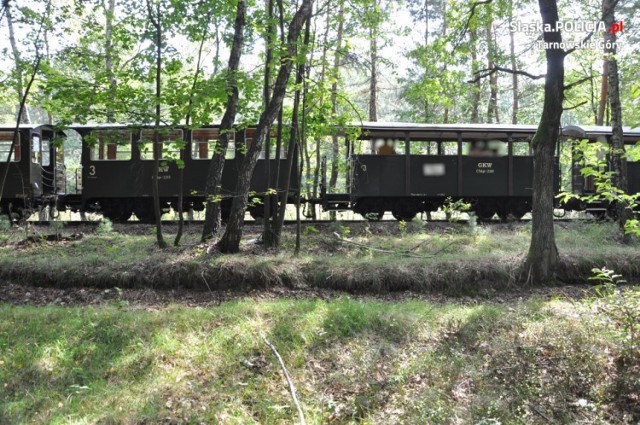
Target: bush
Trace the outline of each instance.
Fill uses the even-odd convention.
[[[111,221],[108,218],[104,217],[99,224],[96,230],[97,235],[98,234],[108,234],[113,233],[113,225]]]

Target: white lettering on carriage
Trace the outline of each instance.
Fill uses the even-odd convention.
[[[481,168],[492,168],[493,163],[478,163],[478,167]]]

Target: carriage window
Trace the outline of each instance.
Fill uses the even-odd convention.
[[[438,149],[437,142],[433,141],[416,141],[410,143],[410,153],[413,155],[438,155]]]
[[[640,142],[639,142],[634,145],[629,145],[625,147],[626,149],[627,161],[630,162],[640,162]]]
[[[514,142],[516,141],[512,142],[512,148],[513,156],[530,156],[529,147],[529,142],[524,141],[526,142],[519,141],[521,142]]]
[[[131,160],[131,132],[126,130],[101,130],[99,131],[93,131],[89,137],[91,145],[90,150],[90,157],[92,161],[115,160]]]
[[[13,138],[13,132],[0,132],[0,161],[5,162],[7,160],[11,146]],[[14,147],[13,152],[11,156],[11,162],[19,162],[21,157],[20,144],[20,138],[18,133],[18,139]]]
[[[220,133],[218,129],[201,129],[192,131],[192,159],[201,160],[210,159],[216,151],[220,137]],[[231,159],[235,158],[235,133],[230,133],[225,159]]]
[[[48,139],[43,139],[41,149],[42,147],[41,156],[41,165],[44,166],[49,166],[51,162],[50,153],[50,140]]]
[[[42,166],[50,166],[50,151],[49,153],[50,140],[46,139],[41,140],[40,136],[34,135],[32,138],[32,163],[36,164],[40,164]]]
[[[469,142],[463,142],[463,155],[467,155],[477,157],[500,157],[508,155],[508,147],[507,143],[499,140],[476,140]]]
[[[457,155],[458,153],[458,142],[454,141],[445,141],[447,142],[442,142],[442,147],[443,155]]]
[[[182,130],[163,130],[158,131],[161,144],[161,159],[171,159],[175,160],[180,158],[180,152],[184,145],[182,133]],[[153,147],[154,129],[146,129],[141,131],[139,146],[141,158],[143,160],[154,160]]]
[[[275,130],[272,130],[272,134],[269,140],[269,151],[270,159],[275,159],[277,154],[277,136]],[[288,143],[288,139],[283,134],[283,138],[281,142],[280,153],[280,159],[286,158],[286,148],[284,145]],[[265,159],[265,147],[263,144],[259,155],[259,159]],[[251,141],[254,139],[246,139]]]

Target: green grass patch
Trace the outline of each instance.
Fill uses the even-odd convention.
[[[536,298],[508,304],[479,303],[474,305],[434,304],[423,301],[390,302],[353,300],[345,297],[334,300],[233,301],[214,308],[171,307],[152,312],[113,306],[64,308],[0,306],[0,423],[75,424],[102,423],[183,423],[268,424],[295,423],[296,415],[276,360],[261,338],[265,335],[279,350],[296,385],[308,423],[412,423],[447,424],[452,422],[484,424],[579,423],[635,423],[639,418],[640,370],[638,345],[628,345],[610,309],[615,304]]]
[[[470,228],[463,224],[428,224],[417,222],[402,227],[387,223],[346,225],[333,223],[313,232],[307,231],[300,256],[291,256],[294,237],[288,228],[284,235],[282,251],[266,251],[259,245],[244,242],[242,254],[236,255],[207,254],[207,247],[198,243],[197,228],[184,236],[184,247],[160,250],[155,247],[155,238],[149,231],[139,236],[113,232],[87,234],[78,241],[50,242],[19,244],[21,233],[13,233],[13,240],[0,243],[0,277],[39,285],[61,286],[123,287],[241,289],[278,286],[330,288],[351,291],[381,292],[407,290],[473,294],[489,289],[500,289],[516,284],[530,240],[530,224],[519,224]],[[611,223],[578,222],[557,224],[557,243],[562,258],[558,277],[564,282],[584,282],[593,267],[608,267],[633,280],[640,275],[640,251],[637,246],[620,244],[620,231]],[[246,242],[259,236],[259,227],[250,227],[244,236]],[[340,240],[334,233],[349,238]]]

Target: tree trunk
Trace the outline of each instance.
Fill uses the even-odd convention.
[[[238,79],[237,74],[242,51],[243,33],[245,24],[246,6],[245,0],[238,0],[234,28],[234,34],[227,71],[227,100],[226,109],[221,122],[220,143],[219,149],[216,149],[209,165],[208,173],[205,188],[206,209],[205,220],[202,236],[203,242],[214,237],[220,231],[221,220],[220,202],[219,198],[226,151],[228,146],[229,136],[233,131],[233,127],[237,112],[239,99]],[[240,150],[236,148],[236,156],[240,156]]]
[[[607,30],[605,34],[605,60],[608,64],[608,94],[610,105],[612,133],[610,141],[610,158],[613,174],[613,185],[625,193],[628,191],[627,170],[622,120],[622,111],[620,95],[618,66],[615,45],[617,36]],[[623,240],[626,244],[631,242],[632,236],[625,232],[626,221],[634,218],[633,212],[623,200],[617,200],[616,205],[617,218],[623,235]],[[614,13],[617,0],[603,0],[603,21],[609,29],[615,21]]]
[[[531,242],[525,266],[525,271],[528,282],[539,284],[551,281],[554,277],[555,269],[558,263],[558,250],[555,242],[553,214],[554,202],[554,173],[555,163],[554,156],[563,108],[562,104],[564,96],[564,62],[565,52],[558,48],[548,48],[545,52],[547,64],[544,93],[544,101],[542,113],[538,128],[532,142],[534,153],[532,232]],[[556,0],[538,0],[543,24],[554,29],[559,19]],[[560,43],[562,39],[560,32],[543,32],[544,41],[548,43]]]
[[[344,29],[344,1],[341,1],[338,16],[338,24],[336,46],[332,76],[333,80],[331,88],[332,117],[335,119],[338,112],[337,101],[338,81],[340,73],[340,66],[342,45]],[[340,152],[339,149],[339,142],[337,134],[333,131],[332,138],[332,156],[330,177],[329,184],[329,191],[331,192],[335,190],[337,184]],[[376,92],[377,88],[376,77],[377,72],[375,62],[377,55],[377,47],[372,52],[371,61],[372,59],[371,76],[372,80],[371,87],[370,114],[370,121],[377,121],[376,98]],[[372,41],[372,47],[377,46],[376,41]]]
[[[332,4],[330,0],[327,2],[326,15],[325,30],[323,38],[323,46],[321,58],[321,63],[320,82],[324,83],[326,75],[328,46],[328,39],[331,15],[330,13]],[[321,159],[321,137],[317,136],[315,140],[315,167],[313,173],[313,177],[312,198],[317,198],[318,194],[319,179]],[[306,171],[307,186],[310,181],[310,152],[305,148],[305,156],[308,165]],[[338,31],[338,38],[341,42],[341,27],[342,25],[341,14],[339,14]],[[334,58],[334,65],[333,74],[338,71],[335,65],[335,60],[339,52],[336,50]],[[320,105],[324,105],[324,89],[321,93]],[[312,210],[312,216],[315,220],[316,212],[315,206],[311,206]],[[337,79],[337,75],[334,77]],[[335,144],[332,146],[335,148]],[[333,82],[332,87],[333,90]]]
[[[604,118],[607,105],[608,83],[609,67],[609,63],[606,57],[603,60],[603,67],[601,83],[600,96],[598,111],[596,119],[596,125],[600,126],[604,125]],[[606,41],[606,32],[605,34],[605,43]]]
[[[109,83],[109,105],[107,105],[107,122],[112,123],[116,122],[114,108],[116,99],[117,81],[114,74],[113,57],[113,22],[115,10],[115,0],[107,0],[107,4],[103,4],[106,19],[105,28],[105,69]]]
[[[275,29],[275,25],[273,24],[274,10],[273,0],[266,0],[267,16],[267,33],[265,37],[265,67],[263,93],[263,106],[265,110],[268,106],[270,98],[271,76],[271,70],[273,59],[273,47],[276,40]],[[271,174],[270,161],[270,150],[271,142],[270,131],[267,132],[266,142],[264,146],[264,153],[266,192],[263,199],[264,205],[263,230],[262,238],[265,248],[269,248],[273,245],[275,237],[272,232],[271,213],[272,209],[271,206],[272,198],[270,195]],[[279,112],[279,116],[282,117],[282,107]]]
[[[188,129],[191,123],[191,119],[195,93],[202,66],[202,59],[204,46],[207,36],[212,15],[211,10],[206,17],[203,33],[200,42],[194,76],[191,88],[189,94],[189,98],[186,116],[185,117],[185,125]],[[174,246],[179,246],[180,241],[183,233],[184,223],[183,207],[184,187],[184,162],[179,165],[179,192],[177,205],[179,218],[177,234],[174,240]],[[183,133],[184,140],[183,141],[185,145],[190,142],[190,130]],[[180,155],[182,156],[186,151],[181,148]]]
[[[22,100],[25,99],[25,94],[23,83],[23,66],[15,36],[14,27],[14,20],[12,12],[11,1],[5,1],[4,3],[8,29],[9,33],[9,39],[14,60],[17,81],[18,103],[18,108],[22,107],[22,111],[17,111],[16,115],[21,117],[20,123],[25,124],[31,123],[29,112],[26,103],[22,103]]]
[[[283,190],[279,194],[279,206],[277,220],[273,229],[275,246],[279,245],[280,239],[285,217],[291,180],[291,174],[293,170],[293,162],[299,155],[298,149],[300,140],[299,109],[301,98],[301,92],[305,68],[305,63],[299,62],[297,64],[294,101],[292,114],[291,129],[284,178],[282,186]],[[310,32],[310,22],[307,20],[303,44],[303,50],[309,44]]]
[[[267,108],[262,113],[259,120],[254,141],[249,147],[238,172],[234,198],[227,227],[218,245],[221,252],[238,252],[243,228],[245,211],[247,206],[251,178],[262,146],[269,134],[269,129],[277,115],[285,95],[289,78],[293,64],[293,60],[296,50],[297,40],[300,34],[302,27],[311,13],[312,5],[312,0],[303,0],[292,20],[288,31],[286,51],[280,62],[280,68],[274,85],[272,97]]]
[[[442,37],[445,38],[447,37],[448,24],[447,17],[447,1],[443,1],[442,4],[443,27],[442,30]],[[449,107],[445,106],[444,110],[443,119],[443,123],[449,123]],[[443,74],[446,78],[448,67],[448,61],[444,61]]]
[[[155,120],[153,138],[153,151],[154,163],[152,181],[153,204],[154,208],[156,228],[156,235],[159,248],[165,248],[166,246],[162,231],[162,224],[161,220],[162,212],[160,204],[159,189],[159,170],[160,160],[162,153],[159,133],[161,114],[161,77],[162,55],[162,32],[161,21],[160,2],[156,0],[156,8],[155,19],[151,7],[150,3],[147,2],[149,17],[156,31],[155,38],[156,50],[156,76],[155,81],[156,85],[155,102],[156,100]]]
[[[472,100],[471,123],[478,123],[480,120],[479,114],[481,95],[482,88],[480,79],[476,77],[472,90]],[[471,60],[472,58],[471,68],[473,76],[477,75],[478,70],[477,45],[478,39],[476,30],[469,29],[471,49]]]
[[[378,22],[371,24],[369,30],[370,52],[369,50],[370,58],[370,81],[369,114],[369,121],[374,122],[378,120],[377,105],[377,93],[378,89],[377,78],[378,40]],[[377,0],[374,0],[374,7],[377,7]]]
[[[429,16],[430,18],[429,10],[429,6],[430,0],[424,0],[423,9],[424,7],[425,21],[425,27],[424,40],[425,51],[426,53],[429,45]],[[430,115],[428,98],[425,95],[424,102],[424,122],[427,123],[429,122]],[[429,79],[429,64],[425,61],[425,68],[423,78],[425,82]]]
[[[511,120],[512,124],[517,124],[518,122],[519,99],[518,88],[518,76],[515,71],[517,70],[517,66],[515,50],[514,33],[509,30],[510,40],[510,58],[512,74],[512,116]],[[509,22],[513,22],[513,0],[511,0],[509,4]]]
[[[494,72],[489,75],[490,97],[488,105],[487,116],[487,122],[492,123],[495,118],[495,123],[499,123],[499,119],[497,103],[498,73]],[[492,70],[495,66],[495,44],[493,38],[493,34],[491,26],[489,26],[485,29],[488,49],[488,59],[487,68]]]

